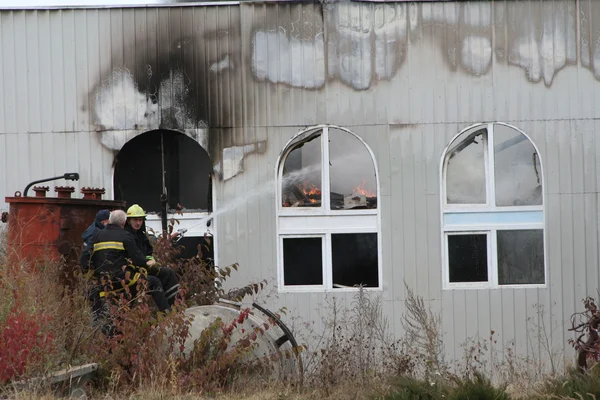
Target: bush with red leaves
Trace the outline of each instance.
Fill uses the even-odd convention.
[[[7,317],[5,324],[0,329],[0,363],[0,383],[6,383],[13,379],[24,375],[31,366],[39,366],[47,356],[53,353],[53,334],[50,332],[44,332],[43,327],[49,322],[50,317],[46,315],[31,315],[19,310],[13,308]]]

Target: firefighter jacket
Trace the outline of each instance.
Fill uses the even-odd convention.
[[[126,271],[136,271],[140,267],[145,267],[146,263],[146,257],[139,250],[132,235],[128,232],[117,225],[109,224],[104,229],[97,231],[91,240],[90,245],[85,248],[81,258],[81,265],[84,270],[90,269],[94,271],[94,275],[98,277],[104,274],[109,274],[111,279],[123,279],[126,275]]]
[[[128,222],[125,226],[125,230],[129,232],[134,237],[136,245],[141,251],[147,259],[153,259],[153,247],[146,233],[145,221],[144,223],[138,231],[134,230]]]

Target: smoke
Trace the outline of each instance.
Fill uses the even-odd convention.
[[[539,158],[532,143],[521,134],[509,128],[499,125],[495,125],[495,155],[494,170],[496,206],[542,205],[541,180],[541,170]],[[484,153],[484,146],[480,138],[477,143],[471,144],[449,160],[446,176],[446,189],[448,204],[481,204],[486,202],[486,179]]]

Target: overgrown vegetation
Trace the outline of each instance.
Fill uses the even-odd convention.
[[[525,357],[516,356],[512,345],[498,343],[494,331],[486,338],[465,339],[461,360],[446,360],[441,315],[406,285],[405,312],[397,318],[405,333],[401,338],[393,338],[378,294],[362,289],[357,290],[349,304],[333,293],[322,308],[323,324],[300,342],[310,344],[303,354],[305,381],[277,382],[268,379],[275,363],[291,354],[270,354],[266,357],[251,356],[257,343],[274,322],[248,329],[249,309],[243,308],[230,320],[217,319],[203,330],[193,344],[187,340],[193,321],[184,311],[188,306],[213,304],[220,298],[238,299],[245,295],[257,295],[267,282],[260,282],[232,291],[225,291],[223,283],[239,266],[215,269],[210,261],[197,258],[185,261],[177,260],[177,251],[170,242],[160,241],[156,244],[157,259],[180,272],[184,289],[173,311],[166,315],[158,314],[143,285],[135,299],[121,292],[107,303],[116,334],[105,336],[93,321],[87,296],[93,283],[88,276],[76,275],[76,284],[65,288],[60,278],[64,272],[60,264],[50,262],[33,268],[24,263],[7,268],[5,237],[0,237],[0,391],[10,397],[40,397],[51,392],[43,383],[23,389],[15,384],[71,365],[98,362],[102,369],[87,389],[91,398],[174,398],[191,399],[209,397],[260,399],[440,399],[561,399],[600,398],[600,374],[594,365],[585,373],[575,370],[559,375],[556,355],[549,343],[550,328],[544,325],[543,309],[538,309],[538,319],[531,323],[529,348],[540,350]]]

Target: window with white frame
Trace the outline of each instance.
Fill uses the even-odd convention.
[[[378,182],[376,168],[371,150],[358,136],[343,128],[331,126],[318,126],[297,134],[286,146],[280,158],[277,171],[278,181],[277,209],[279,269],[279,287],[287,291],[311,291],[362,287],[379,288],[381,283],[378,199]]]
[[[544,229],[544,217],[541,161],[535,146],[525,134],[516,128],[501,123],[479,124],[467,129],[452,140],[443,155],[442,172],[442,208],[444,279],[445,288],[472,288],[518,286],[540,286],[545,284]]]

